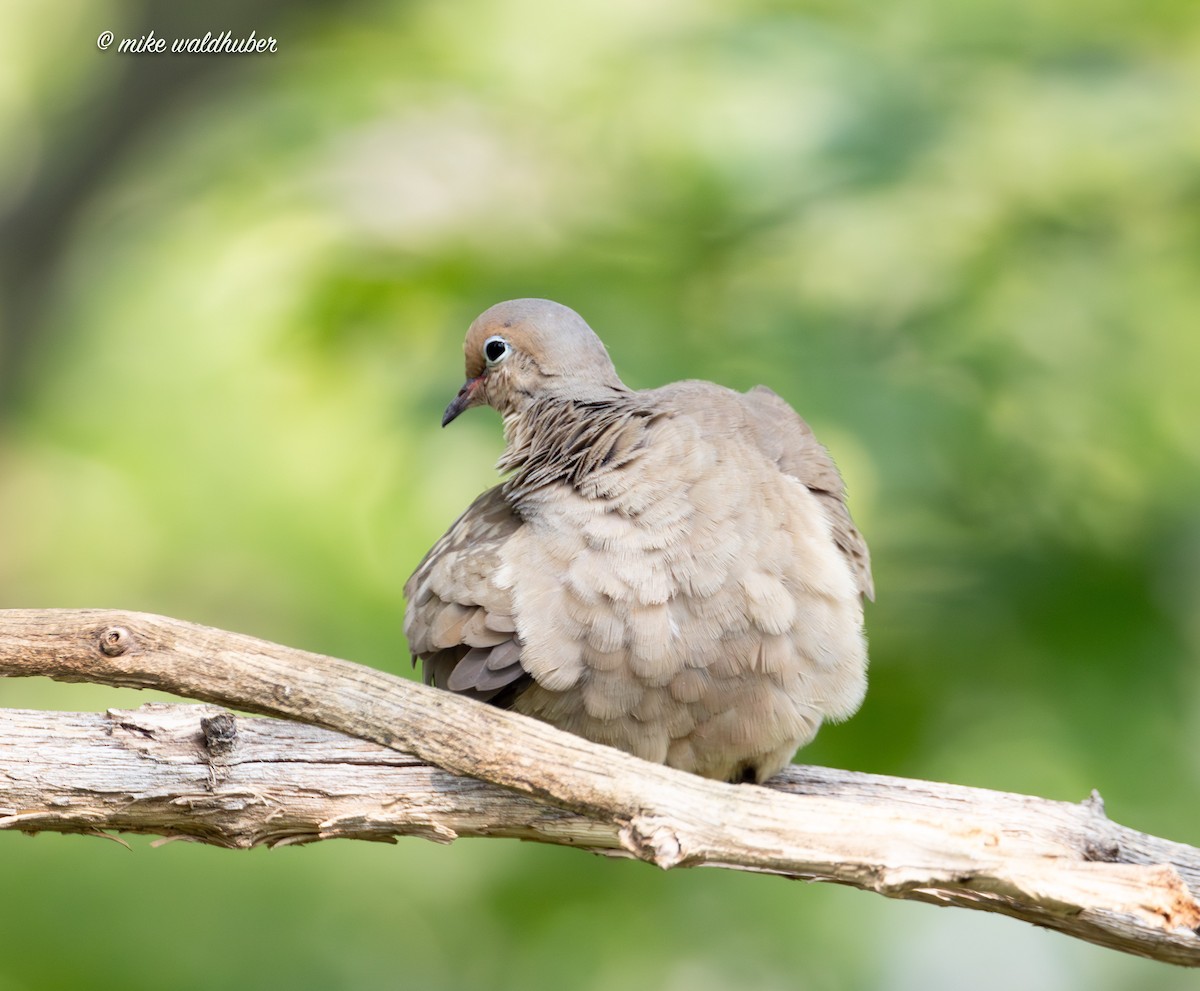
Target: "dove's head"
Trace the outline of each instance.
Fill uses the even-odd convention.
[[[615,391],[626,392],[601,341],[579,315],[566,306],[544,299],[520,299],[499,303],[485,311],[471,324],[464,342],[466,381],[446,410],[442,422],[444,427],[469,407],[488,404],[504,415],[518,413],[534,400],[550,395],[583,400],[600,398]]]

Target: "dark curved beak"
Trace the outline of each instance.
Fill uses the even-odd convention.
[[[441,422],[443,428],[456,418],[466,409],[473,405],[474,393],[482,381],[482,376],[470,379],[465,382],[455,397],[447,407]]]

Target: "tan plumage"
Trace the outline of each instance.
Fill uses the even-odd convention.
[[[743,395],[708,382],[686,381],[638,393],[622,385],[600,340],[574,311],[547,300],[515,300],[491,307],[472,324],[465,342],[467,381],[446,412],[444,425],[472,405],[491,404],[504,418],[506,449],[497,467],[511,473],[505,482],[480,496],[433,547],[406,584],[406,634],[427,682],[540,718],[569,731],[658,762],[722,780],[766,780],[814,736],[824,718],[845,719],[858,708],[866,688],[866,649],[862,631],[862,598],[873,598],[868,551],[847,510],[842,477],[805,422],[779,396],[760,386]]]

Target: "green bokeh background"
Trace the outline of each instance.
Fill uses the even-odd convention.
[[[863,712],[804,751],[804,761],[1080,800],[1098,787],[1119,822],[1200,844],[1200,387],[1200,10],[1192,0],[910,0],[900,3],[475,0],[347,5],[3,0],[0,40],[0,606],[112,606],[166,613],[408,673],[401,585],[426,548],[493,477],[500,425],[484,410],[439,430],[439,413],[461,382],[461,336],[476,313],[504,297],[547,295],[577,308],[604,338],[627,384],[644,388],[686,376],[773,387],[804,413],[837,456],[874,555],[879,602],[868,610],[873,683]],[[1193,988],[1195,976],[992,917],[888,901],[852,891],[718,871],[671,871],[513,842],[353,844],[235,853],[189,845],[0,833],[0,991],[59,988],[920,988]],[[97,34],[181,36],[250,28],[279,40],[274,56],[134,56],[96,50]],[[33,680],[0,682],[0,705],[89,710],[140,704],[147,695]]]

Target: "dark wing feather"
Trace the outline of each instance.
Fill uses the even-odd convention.
[[[421,659],[425,683],[495,704],[507,705],[530,680],[520,663],[520,642],[517,635],[510,590],[500,588],[495,581],[502,546],[522,524],[497,486],[479,496],[428,553],[405,585],[406,600],[405,631],[415,661]]]

